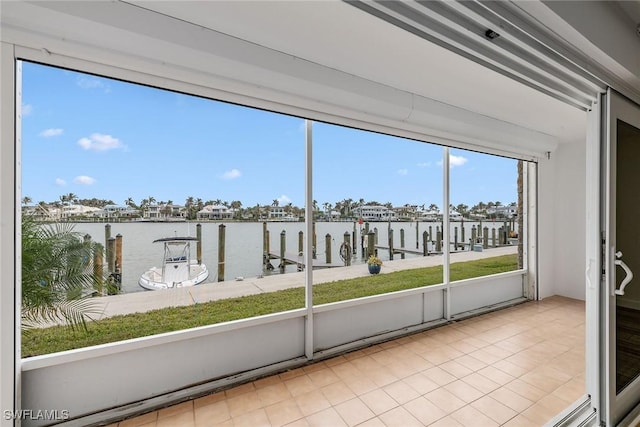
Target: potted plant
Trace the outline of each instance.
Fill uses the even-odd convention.
[[[372,255],[367,260],[368,269],[371,274],[377,274],[380,272],[382,264],[383,264],[382,260],[376,256]]]

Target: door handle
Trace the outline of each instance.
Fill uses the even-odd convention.
[[[633,280],[633,273],[630,269],[622,260],[622,252],[619,251],[615,253],[616,259],[614,263],[619,266],[625,271],[626,275],[622,281],[619,289],[617,289],[614,291],[616,295],[624,295],[624,290],[627,285]]]

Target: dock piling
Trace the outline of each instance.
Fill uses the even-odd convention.
[[[368,240],[367,251],[367,258],[374,255],[375,253],[375,233],[371,230],[367,235]]]
[[[325,236],[325,260],[327,264],[331,264],[332,260],[331,247],[331,236],[328,232]]]
[[[98,296],[102,296],[104,291],[103,288],[103,245],[96,243],[94,244],[93,261],[93,279],[94,289],[97,295]]]
[[[343,238],[343,243],[345,250],[343,256],[344,256],[344,260],[343,261],[345,266],[349,266],[351,265],[352,251],[350,245],[351,235],[350,237],[349,232],[345,231]],[[354,227],[355,229],[355,224]]]
[[[224,281],[225,269],[225,241],[226,227],[223,223],[219,225],[218,242],[218,282]]]
[[[301,256],[303,255],[304,251],[303,237],[304,235],[303,231],[299,231],[298,236],[298,255]]]
[[[488,249],[489,248],[488,239],[488,227],[485,226],[483,229],[483,247],[484,249]]]
[[[404,249],[405,247],[405,235],[404,230],[402,227],[400,230],[400,245],[401,249]],[[405,259],[405,251],[401,252],[401,259]]]
[[[388,237],[389,255],[389,259],[392,260],[393,260],[394,253],[393,246],[393,230],[394,229],[390,228],[388,230]]]
[[[197,242],[196,246],[197,250],[197,261],[198,265],[202,265],[202,228],[201,224],[197,224],[196,227],[196,234]]]
[[[428,242],[429,236],[426,230],[423,233],[423,256],[427,256],[428,254]]]
[[[280,261],[279,268],[281,273],[284,273],[286,264],[286,258],[285,254],[286,250],[286,232],[284,229],[280,234]]]

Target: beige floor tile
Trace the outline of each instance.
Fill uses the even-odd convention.
[[[271,425],[271,426],[278,427],[282,426],[302,418],[304,417],[296,402],[293,398],[270,405],[264,408]]]
[[[275,384],[279,384],[283,382],[279,375],[272,375],[274,376],[270,376],[263,378],[259,379],[253,382],[255,389],[258,390]]]
[[[347,360],[343,355],[339,355],[326,360],[324,362],[327,367],[332,367],[347,362]]]
[[[295,400],[303,415],[308,416],[313,414],[324,410],[331,407],[331,403],[327,400],[320,390],[314,390],[295,397]]]
[[[308,374],[312,372],[314,372],[325,369],[327,367],[324,361],[317,361],[319,362],[312,363],[307,365],[302,368],[304,372]]]
[[[301,419],[294,421],[291,423],[285,425],[284,427],[309,427],[309,424],[305,418],[301,418]]]
[[[479,374],[484,376],[494,382],[502,386],[514,380],[515,378],[507,373],[500,370],[493,366],[488,366],[476,372],[480,373]]]
[[[397,407],[379,416],[379,419],[388,427],[422,427],[422,423],[417,419],[408,411],[402,407]]]
[[[432,402],[424,397],[419,397],[403,405],[404,408],[423,425],[428,425],[447,415],[447,413]]]
[[[373,390],[378,389],[378,386],[371,380],[365,376],[360,376],[348,379],[345,383],[351,390],[355,395],[359,396],[367,393]]]
[[[433,367],[422,372],[422,374],[432,381],[440,386],[443,386],[447,384],[456,380],[457,378],[442,369],[438,367]]]
[[[344,382],[340,381],[341,382],[334,383],[324,387],[321,390],[325,397],[332,405],[336,405],[345,401],[352,399],[357,396],[350,390]]]
[[[455,412],[450,415],[451,417],[465,426],[484,427],[491,427],[498,426],[499,424],[476,409],[469,405],[467,405]]]
[[[502,387],[494,391],[489,394],[491,397],[519,413],[522,412],[535,403],[528,399],[513,391],[506,387]]]
[[[515,364],[507,360],[501,360],[491,365],[494,367],[510,375],[515,378],[519,377],[529,372],[529,370]]]
[[[458,398],[467,403],[469,403],[485,395],[475,388],[471,386],[463,381],[457,380],[442,387],[451,393]]]
[[[384,367],[390,374],[399,379],[402,379],[409,376],[428,368],[428,367],[433,366],[428,362],[426,360],[423,368],[416,368],[408,365],[402,362],[394,362]]]
[[[280,378],[285,381],[301,376],[305,375],[304,369],[300,368],[296,368],[298,369],[293,369],[279,374]]]
[[[193,401],[182,402],[182,403],[165,408],[158,410],[158,419],[171,416],[185,412],[192,412],[194,407]]]
[[[513,418],[506,423],[505,422],[504,427],[540,427],[540,424],[536,423],[528,418],[522,415],[517,415],[517,416]]]
[[[529,408],[520,414],[538,425],[544,425],[554,417],[560,411],[554,411],[544,405],[540,403],[536,403]]]
[[[552,395],[562,399],[569,402],[573,402],[581,397],[586,393],[584,381],[580,380],[574,378],[556,389],[552,394]]]
[[[455,411],[464,406],[465,406],[466,402],[465,402],[444,388],[440,388],[426,394],[424,397],[430,401],[436,406],[441,409],[447,414],[449,414]]]
[[[316,388],[320,388],[335,382],[340,381],[340,378],[329,368],[325,368],[311,372],[307,375]]]
[[[259,398],[257,392],[252,391],[250,392],[244,393],[233,398],[227,399],[227,403],[231,417],[234,418],[242,414],[245,414],[263,407],[262,403]]]
[[[500,387],[500,385],[480,374],[476,372],[461,379],[462,381],[484,393],[487,394],[496,389]]]
[[[305,418],[310,427],[347,427],[347,425],[334,408],[328,408]]]
[[[440,368],[446,371],[457,378],[461,378],[468,375],[472,373],[473,371],[458,362],[454,360],[450,360],[446,362],[439,365]]]
[[[159,417],[156,423],[156,427],[194,427],[195,423],[194,414],[192,410],[190,411],[183,411],[172,415],[166,416],[161,418]]]
[[[365,403],[358,398],[355,398],[334,406],[334,408],[342,418],[346,422],[348,426],[355,426],[375,417],[375,415]]]
[[[233,418],[233,427],[256,427],[269,426],[270,424],[268,417],[265,410],[262,408],[261,408],[245,413]]]
[[[411,386],[415,390],[421,395],[423,395],[440,387],[440,385],[433,381],[423,373],[418,373],[404,379],[401,381]]]
[[[219,401],[205,406],[199,406],[194,411],[196,426],[203,426],[217,424],[230,419],[231,418],[226,401]]]
[[[381,389],[376,389],[359,397],[375,415],[379,415],[399,406],[398,402]]]
[[[510,390],[515,392],[525,398],[535,403],[547,394],[546,392],[520,379],[515,379],[515,380],[505,385],[506,388]]]
[[[263,388],[257,389],[256,392],[261,402],[263,407],[271,405],[275,403],[290,399],[292,395],[286,385],[281,382]]]
[[[485,396],[471,403],[470,405],[498,423],[499,424],[504,424],[519,413],[489,396]]]
[[[447,416],[447,417],[442,418],[435,422],[431,424],[429,424],[429,427],[465,427],[459,422],[451,416]]]
[[[363,373],[360,375],[365,375],[379,387],[383,387],[396,381],[400,379],[390,372],[383,369],[372,372]]]
[[[429,362],[435,365],[439,365],[461,356],[465,354],[448,345],[443,345],[443,346],[430,350],[420,355]]]
[[[570,379],[570,376],[555,369],[543,367],[542,368],[538,368],[520,377],[520,379],[548,393],[552,392]]]
[[[248,392],[255,391],[255,387],[252,381],[249,383],[243,384],[232,388],[226,391],[225,393],[227,398],[232,398]]]
[[[366,421],[358,426],[359,427],[385,427],[385,424],[377,417],[371,419]]]
[[[194,403],[194,410],[200,407],[205,406],[225,400],[226,398],[224,391],[214,393],[194,400],[193,405]],[[275,376],[276,380],[279,377]]]
[[[285,381],[285,384],[291,395],[295,397],[295,396],[306,393],[313,390],[317,388],[306,374],[302,376],[298,376],[294,378]]]
[[[472,371],[477,371],[487,366],[488,364],[468,354],[462,356],[455,359],[454,360],[458,363],[466,367]]]
[[[401,405],[414,399],[421,395],[416,390],[406,383],[402,381],[397,381],[382,388],[385,392]]]

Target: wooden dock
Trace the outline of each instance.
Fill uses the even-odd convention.
[[[296,265],[298,270],[298,271],[302,271],[305,267],[303,255],[299,255],[295,253],[288,252],[284,254],[283,262],[285,266],[288,265]],[[313,269],[318,269],[338,267],[344,267],[344,262],[336,263],[327,263],[318,259],[313,259]],[[268,253],[268,261],[275,260],[279,261],[282,259],[279,253]],[[276,268],[283,268],[279,264]]]

